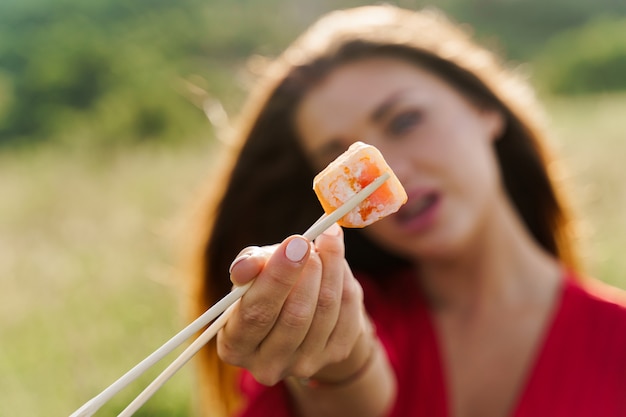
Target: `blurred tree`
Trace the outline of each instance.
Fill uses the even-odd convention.
[[[626,18],[603,17],[592,21],[578,29],[570,30],[558,35],[549,42],[537,60],[537,70],[542,87],[553,93],[564,94],[575,94],[601,92],[616,90],[626,90]]]
[[[314,2],[302,0],[99,0],[1,0],[0,5],[0,145],[37,143],[45,141],[92,143],[103,146],[151,141],[181,141],[207,137],[210,133],[204,113],[205,101],[219,99],[228,113],[237,108],[244,94],[244,87],[236,74],[251,54],[275,55],[303,28],[323,13],[337,7],[347,7],[368,3],[361,0],[321,0]],[[504,52],[507,57],[524,61],[534,58],[548,39],[565,30],[580,26],[602,13],[626,14],[626,2],[619,0],[524,0],[440,0],[433,4],[451,14],[457,21],[471,23],[480,37]],[[418,0],[396,0],[397,5],[413,8],[428,6],[429,2]],[[205,91],[204,99],[193,92],[199,90]]]
[[[491,38],[498,37],[492,41],[510,58],[523,61],[532,60],[536,54],[541,51],[545,42],[562,31],[581,26],[598,16],[606,14],[626,15],[626,2],[622,0],[511,0],[467,0],[451,2],[447,8],[451,13],[462,21],[472,24],[480,36]]]
[[[261,7],[258,1],[143,0],[128,2],[121,0],[56,0],[7,0],[0,3],[0,144],[27,143],[56,140],[75,141],[90,141],[103,144],[128,143],[149,140],[180,140],[207,135],[207,121],[201,110],[195,109],[180,91],[181,79],[194,75],[207,80],[208,88],[226,96],[240,94],[232,81],[232,67],[252,52],[265,49],[268,44],[276,45],[283,29],[269,23],[273,17],[273,7]],[[231,81],[224,85],[225,74],[229,74]]]

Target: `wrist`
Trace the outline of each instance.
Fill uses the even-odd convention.
[[[309,379],[288,378],[286,382],[300,415],[304,417],[357,415],[362,416],[378,416],[387,415],[394,403],[397,388],[395,376],[382,344],[373,331],[361,333],[348,358],[336,364],[328,365]]]

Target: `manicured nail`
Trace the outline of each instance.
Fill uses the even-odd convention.
[[[336,223],[333,224],[322,233],[328,236],[337,236],[339,235],[341,231],[341,227]]]
[[[232,273],[233,268],[239,263],[245,259],[249,258],[252,254],[252,252],[248,252],[240,255],[236,258],[234,260],[231,264],[229,268],[229,274]]]
[[[301,237],[296,237],[289,241],[285,249],[285,254],[288,259],[293,262],[300,262],[306,255],[309,248],[309,242],[305,239]]]

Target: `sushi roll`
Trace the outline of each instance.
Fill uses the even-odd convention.
[[[338,221],[338,224],[344,227],[357,228],[364,227],[384,217],[397,211],[407,200],[407,195],[402,185],[384,159],[381,153],[373,146],[360,142],[355,142],[342,154],[315,177],[313,183],[313,189],[325,212],[329,214],[385,172],[390,174],[390,178],[360,204]]]

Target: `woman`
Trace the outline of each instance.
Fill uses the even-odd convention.
[[[214,184],[222,184],[202,210],[205,222],[198,237],[194,313],[199,314],[230,290],[227,270],[236,286],[256,279],[213,344],[200,354],[200,400],[207,415],[296,416],[626,416],[626,307],[591,288],[578,270],[570,214],[556,181],[555,165],[546,150],[531,91],[511,72],[502,67],[490,53],[474,44],[467,34],[434,11],[412,12],[389,6],[370,6],[328,14],[278,57],[246,108],[229,161]],[[311,188],[313,176],[357,139],[378,147],[408,192],[409,200],[399,212],[362,230],[330,229],[311,244],[299,236],[322,212]]]

